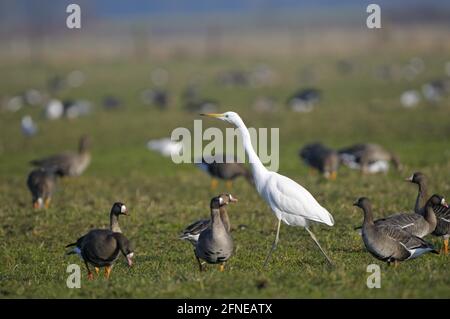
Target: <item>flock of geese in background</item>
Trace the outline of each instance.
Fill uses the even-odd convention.
[[[244,165],[237,163],[220,163],[204,161],[199,166],[213,177],[212,188],[217,186],[215,179],[226,180],[228,189],[235,178],[243,176],[249,181],[271,209],[278,221],[275,238],[264,262],[265,267],[278,244],[281,222],[291,226],[303,226],[331,266],[333,263],[309,227],[313,223],[320,223],[330,226],[334,225],[334,218],[327,209],[320,205],[310,192],[290,178],[266,169],[261,162],[252,146],[249,131],[238,114],[234,112],[227,112],[222,114],[208,113],[202,115],[231,123],[240,131],[243,145],[249,160],[250,172]],[[400,213],[374,221],[369,199],[362,197],[353,204],[362,209],[364,216],[361,233],[365,247],[376,258],[397,265],[398,262],[414,258],[428,252],[438,253],[431,244],[422,238],[430,234],[444,238],[442,252],[448,255],[448,242],[450,235],[450,210],[444,198],[436,194],[429,196],[427,189],[427,181],[423,174],[416,172],[407,181],[418,185],[419,192],[412,213]],[[222,272],[226,263],[233,254],[233,241],[230,231],[230,220],[225,207],[238,201],[232,194],[221,194],[211,199],[210,206],[210,219],[201,219],[191,224],[182,232],[181,239],[189,241],[194,247],[194,251],[200,270],[204,270],[204,263],[219,264]],[[128,265],[132,266],[133,247],[129,240],[123,235],[118,222],[119,216],[129,214],[124,203],[116,202],[110,211],[110,228],[92,230],[67,247],[72,247],[68,254],[79,254],[86,265],[89,280],[94,278],[89,265],[93,265],[98,275],[99,267],[105,267],[105,276],[109,277],[112,266],[121,254],[126,258]],[[374,144],[360,144],[337,151],[332,150],[318,143],[306,145],[299,153],[306,164],[320,171],[326,178],[335,179],[339,163],[359,169],[364,173],[386,172],[391,160],[397,168],[401,167],[399,160],[395,155]],[[88,166],[91,159],[89,149],[90,139],[82,136],[78,152],[67,152],[30,162],[37,167],[29,174],[27,184],[32,194],[33,208],[49,208],[57,177],[81,175]]]

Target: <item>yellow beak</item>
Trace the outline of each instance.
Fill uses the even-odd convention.
[[[202,113],[199,115],[204,116],[216,118],[219,118],[223,116],[223,114],[217,113]]]

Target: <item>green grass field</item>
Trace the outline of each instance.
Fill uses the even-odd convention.
[[[442,76],[447,54],[425,54],[426,71],[411,82],[398,79],[384,81],[373,79],[373,67],[385,63],[404,65],[415,53],[405,52],[388,55],[371,55],[351,57],[359,64],[356,73],[344,76],[337,73],[335,66],[337,59],[326,56],[267,61],[262,60],[220,59],[215,60],[183,59],[159,64],[170,71],[171,108],[163,113],[141,104],[138,91],[150,86],[149,73],[156,65],[151,63],[113,62],[74,64],[29,65],[3,62],[0,66],[0,96],[11,95],[30,87],[42,88],[48,76],[54,73],[64,74],[79,67],[87,74],[87,81],[82,87],[66,91],[59,97],[84,98],[98,104],[92,116],[71,120],[45,121],[39,109],[25,108],[16,113],[1,111],[0,118],[0,296],[4,298],[31,297],[58,298],[108,298],[113,297],[164,298],[408,298],[413,297],[450,298],[449,256],[427,255],[394,268],[377,261],[365,251],[361,239],[353,229],[362,222],[362,213],[351,205],[357,197],[366,196],[372,200],[376,216],[412,209],[417,189],[402,180],[418,169],[429,175],[431,191],[450,197],[450,103],[448,98],[435,107],[422,102],[416,109],[407,110],[400,106],[399,97],[402,90],[420,87],[424,81]],[[280,244],[267,270],[261,267],[275,234],[276,218],[253,188],[243,180],[236,181],[232,192],[240,201],[229,209],[236,249],[223,274],[213,264],[203,273],[199,273],[191,245],[177,239],[180,231],[195,219],[208,216],[210,197],[226,190],[224,183],[214,194],[209,190],[210,178],[191,164],[174,165],[169,159],[147,150],[145,144],[148,139],[168,136],[175,127],[192,128],[197,115],[182,112],[179,95],[193,73],[203,77],[203,96],[220,100],[222,111],[237,111],[249,127],[280,127],[280,173],[289,176],[304,186],[334,215],[335,227],[314,226],[314,233],[337,266],[331,270],[304,229],[282,226]],[[405,166],[402,172],[391,171],[386,175],[362,176],[357,172],[341,167],[337,181],[329,182],[310,174],[296,153],[305,142],[320,141],[337,148],[360,142],[376,142],[397,153]],[[115,266],[110,281],[101,278],[88,283],[82,262],[75,256],[64,256],[64,246],[94,227],[107,227],[111,204],[119,200],[127,204],[131,215],[120,220],[123,231],[136,244],[135,265],[129,269],[122,258]],[[50,209],[46,211],[33,211],[25,183],[31,159],[76,147],[79,136],[86,133],[93,137],[92,164],[82,177],[61,180]],[[273,87],[257,89],[243,88],[221,88],[212,81],[218,71],[234,67],[249,68],[265,61],[279,74],[279,81]],[[308,114],[291,113],[283,104],[287,96],[299,87],[298,71],[307,64],[317,71],[316,86],[324,91],[324,99],[314,111]],[[272,95],[280,101],[279,112],[272,114],[254,113],[250,107],[255,97],[262,94]],[[80,264],[83,274],[81,290],[66,288],[66,267],[72,263]],[[28,140],[20,133],[20,117],[30,113],[38,122],[40,133]],[[379,264],[382,270],[381,289],[368,289],[366,266],[373,263]],[[107,112],[98,105],[105,94],[115,94],[125,102],[125,109]],[[227,127],[222,123],[207,118],[202,126]],[[441,239],[428,237],[439,248]]]

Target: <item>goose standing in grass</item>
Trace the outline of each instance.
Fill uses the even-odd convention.
[[[242,176],[251,184],[253,184],[251,172],[241,163],[239,163],[235,158],[231,161],[227,162],[227,157],[223,154],[221,162],[218,162],[214,159],[218,157],[210,158],[203,158],[201,163],[196,164],[199,168],[206,172],[212,177],[211,184],[211,190],[215,190],[218,185],[217,179],[225,180],[227,189],[231,191],[233,180],[241,176]]]
[[[388,225],[397,226],[409,232],[413,235],[422,238],[430,234],[435,230],[437,223],[437,218],[434,212],[433,208],[441,205],[444,207],[448,207],[448,206],[444,198],[439,195],[435,194],[429,198],[423,208],[423,213],[420,214],[416,213],[401,213],[390,216],[385,218],[379,219],[374,221],[375,225]]]
[[[34,209],[40,209],[44,207],[48,210],[52,196],[56,187],[56,183],[57,177],[53,171],[48,169],[42,168],[36,168],[29,173],[27,180],[27,184],[28,188],[32,195],[32,201]]]
[[[78,239],[76,243],[67,245],[66,247],[75,246],[79,249],[67,253],[68,255],[77,253],[81,256],[85,264],[88,274],[88,279],[93,281],[93,274],[89,268],[89,264],[93,265],[98,273],[98,268],[105,267],[105,277],[108,279],[110,275],[113,265],[118,258],[121,252],[127,260],[128,266],[132,267],[133,248],[128,239],[121,233],[115,232],[105,229],[96,229],[91,231],[84,236]]]
[[[321,92],[317,89],[311,88],[301,90],[296,93],[288,99],[287,103],[289,108],[296,112],[308,112],[312,111],[315,105],[320,101],[321,97]]]
[[[433,209],[437,219],[437,224],[435,229],[431,235],[442,237],[444,242],[442,252],[447,255],[449,251],[450,225],[450,208],[446,205],[434,205]],[[424,215],[425,211],[425,207],[424,203],[428,195],[427,188],[427,180],[424,174],[420,172],[416,172],[406,180],[410,182],[418,185],[418,194],[415,203],[414,209],[416,213]]]
[[[229,231],[229,221],[224,222],[224,219],[222,218],[220,208],[226,205],[222,196],[217,196],[212,199],[210,204],[211,214],[211,219],[207,228],[200,233],[198,240],[195,246],[195,253],[199,266],[200,271],[203,271],[203,266],[201,260],[202,260],[210,264],[220,264],[220,271],[224,270],[225,262],[232,256],[234,248],[233,240]]]
[[[35,166],[46,168],[55,171],[58,175],[63,176],[78,176],[82,174],[89,165],[91,160],[91,155],[89,150],[90,142],[90,138],[86,136],[80,137],[80,139],[78,152],[66,152],[41,159],[33,160],[30,163]]]
[[[280,226],[282,221],[288,225],[304,227],[329,263],[332,264],[331,260],[322,248],[310,228],[311,221],[325,224],[329,226],[334,226],[334,221],[332,216],[326,209],[320,205],[312,195],[303,187],[291,179],[278,173],[267,170],[258,157],[251,143],[250,133],[242,120],[238,114],[234,112],[227,112],[222,114],[202,114],[205,116],[216,118],[230,123],[236,126],[240,132],[243,141],[243,145],[248,156],[252,171],[253,180],[257,191],[260,195],[269,205],[278,220],[276,236],[271,248],[265,260],[266,266],[272,253],[276,248],[279,241]]]
[[[74,243],[68,244],[66,248],[74,246],[74,248],[66,254],[78,254],[86,263],[86,260],[82,253],[82,250],[85,244],[84,243],[85,238],[91,238],[86,236],[93,232],[105,235],[108,231],[112,233],[117,233],[121,234],[122,231],[119,225],[119,215],[128,215],[128,211],[126,206],[120,202],[115,202],[112,207],[110,213],[110,229],[96,229],[92,230],[85,235],[81,237]],[[98,266],[94,264],[95,270],[98,276],[99,271],[99,267],[104,267],[102,266]],[[105,275],[109,276],[110,268],[107,272],[107,275],[105,271]],[[90,273],[87,263],[86,266],[88,269],[88,273]]]
[[[363,210],[364,216],[362,231],[362,237],[366,248],[374,257],[380,260],[392,263],[396,266],[398,262],[418,257],[425,253],[431,252],[439,254],[432,245],[424,240],[397,226],[386,224],[378,224],[374,222],[372,212],[370,201],[366,198],[362,197],[353,205],[359,207]]]
[[[387,172],[389,169],[389,162],[392,162],[397,170],[401,170],[401,164],[397,156],[394,154],[385,150],[384,148],[377,144],[365,143],[367,144],[358,144],[339,150],[339,155],[342,162],[347,166],[353,169],[360,169],[364,174],[371,173]]]
[[[319,143],[306,144],[300,151],[299,155],[307,165],[316,169],[326,178],[331,180],[335,180],[337,176],[337,170],[339,166],[339,157],[337,152]]]
[[[200,233],[206,229],[210,226],[211,220],[209,219],[201,219],[186,227],[181,234],[180,239],[189,241],[195,247],[198,241]],[[228,215],[225,206],[231,203],[239,201],[230,194],[222,194],[218,196],[222,199],[221,204],[219,208],[220,212],[220,216],[225,227],[228,232],[232,231]]]

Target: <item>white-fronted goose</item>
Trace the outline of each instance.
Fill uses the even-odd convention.
[[[223,204],[223,199],[220,195],[212,199],[210,204],[211,212],[211,223],[206,229],[201,232],[195,247],[195,254],[201,272],[203,268],[201,260],[205,261],[210,264],[220,264],[220,271],[223,271],[225,262],[232,256],[234,248],[233,240],[227,228],[227,226],[223,221],[220,214],[220,208]]]
[[[104,229],[96,229],[91,231],[84,236],[78,239],[76,243],[67,245],[66,247],[75,246],[77,250],[70,251],[68,254],[78,253],[82,258],[88,272],[88,279],[93,280],[93,274],[89,268],[89,264],[93,265],[96,270],[101,267],[105,267],[105,277],[109,278],[114,263],[118,258],[120,253],[122,253],[126,259],[129,266],[132,267],[133,248],[128,239],[123,234]]]
[[[437,219],[437,224],[435,229],[431,235],[443,237],[444,243],[442,251],[447,255],[449,251],[450,225],[450,208],[446,205],[434,205],[433,209]],[[427,180],[424,174],[420,172],[416,172],[406,180],[418,185],[418,194],[416,199],[414,208],[416,213],[424,215],[425,211],[424,203],[428,195],[427,186]]]
[[[31,171],[27,179],[27,185],[32,195],[32,201],[34,209],[48,208],[54,191],[56,187],[56,177],[55,173],[51,170],[43,168],[38,168]]]
[[[321,99],[321,92],[317,89],[312,88],[308,88],[299,91],[289,98],[287,102],[288,107],[292,110],[296,112],[311,112],[314,107]]]
[[[337,176],[337,170],[339,166],[339,157],[337,152],[327,147],[320,143],[313,143],[305,145],[300,151],[299,154],[300,156],[306,164],[318,170],[324,177],[328,179],[335,180]]]
[[[226,187],[230,190],[232,187],[232,181],[238,177],[243,176],[249,183],[253,185],[253,181],[251,172],[241,163],[238,163],[236,159],[227,162],[227,155],[216,155],[215,157],[209,158],[203,158],[201,163],[196,164],[199,168],[206,172],[212,177],[211,184],[211,190],[215,190],[218,185],[217,179],[226,180]],[[216,159],[221,157],[221,161],[219,163]]]
[[[32,165],[49,169],[55,171],[58,175],[63,176],[78,176],[83,173],[90,163],[91,159],[91,155],[89,150],[90,142],[90,137],[84,136],[80,139],[78,152],[66,152],[41,159],[34,160],[30,162]]]
[[[436,230],[435,229],[437,224],[437,219],[435,214],[433,208],[439,205],[448,206],[445,200],[441,195],[433,194],[427,201],[423,209],[423,214],[411,213],[400,213],[392,215],[388,217],[376,220],[373,222],[377,225],[388,225],[397,226],[409,232],[415,236],[422,238]]]
[[[362,197],[353,205],[359,207],[364,211],[364,218],[362,230],[362,236],[366,249],[376,258],[389,263],[393,262],[396,266],[398,261],[402,261],[418,257],[423,254],[430,252],[439,254],[432,245],[421,238],[413,235],[400,227],[392,225],[374,223],[370,201],[366,198]]]
[[[351,168],[355,169],[359,169],[364,173],[370,173],[387,172],[389,168],[389,162],[392,162],[397,170],[401,169],[400,161],[396,155],[384,149],[384,148],[377,144],[365,143],[367,144],[358,144],[339,150],[339,155],[342,163]]]
[[[186,227],[179,238],[183,240],[186,240],[192,243],[194,247],[196,246],[200,233],[206,229],[210,226],[211,220],[209,219],[201,219]],[[231,228],[228,215],[225,206],[232,202],[237,202],[237,199],[230,194],[222,194],[218,196],[222,199],[222,203],[219,208],[220,212],[220,216],[225,227],[228,232],[230,232]]]
[[[117,233],[121,234],[122,233],[121,229],[119,225],[119,215],[128,215],[128,211],[126,207],[123,203],[119,202],[115,202],[112,207],[110,213],[110,229],[96,229],[92,230],[85,235],[81,237],[74,243],[68,244],[66,248],[70,247],[74,247],[71,251],[67,253],[68,255],[73,254],[78,254],[86,263],[86,260],[82,253],[82,250],[84,246],[84,241],[90,233],[99,233],[106,234],[105,232]],[[97,274],[99,273],[99,268],[104,266],[98,266],[93,263]],[[105,275],[109,277],[110,269],[106,270]],[[90,273],[87,263],[86,266],[88,269],[88,273]],[[89,274],[90,280],[92,275],[93,274]]]

